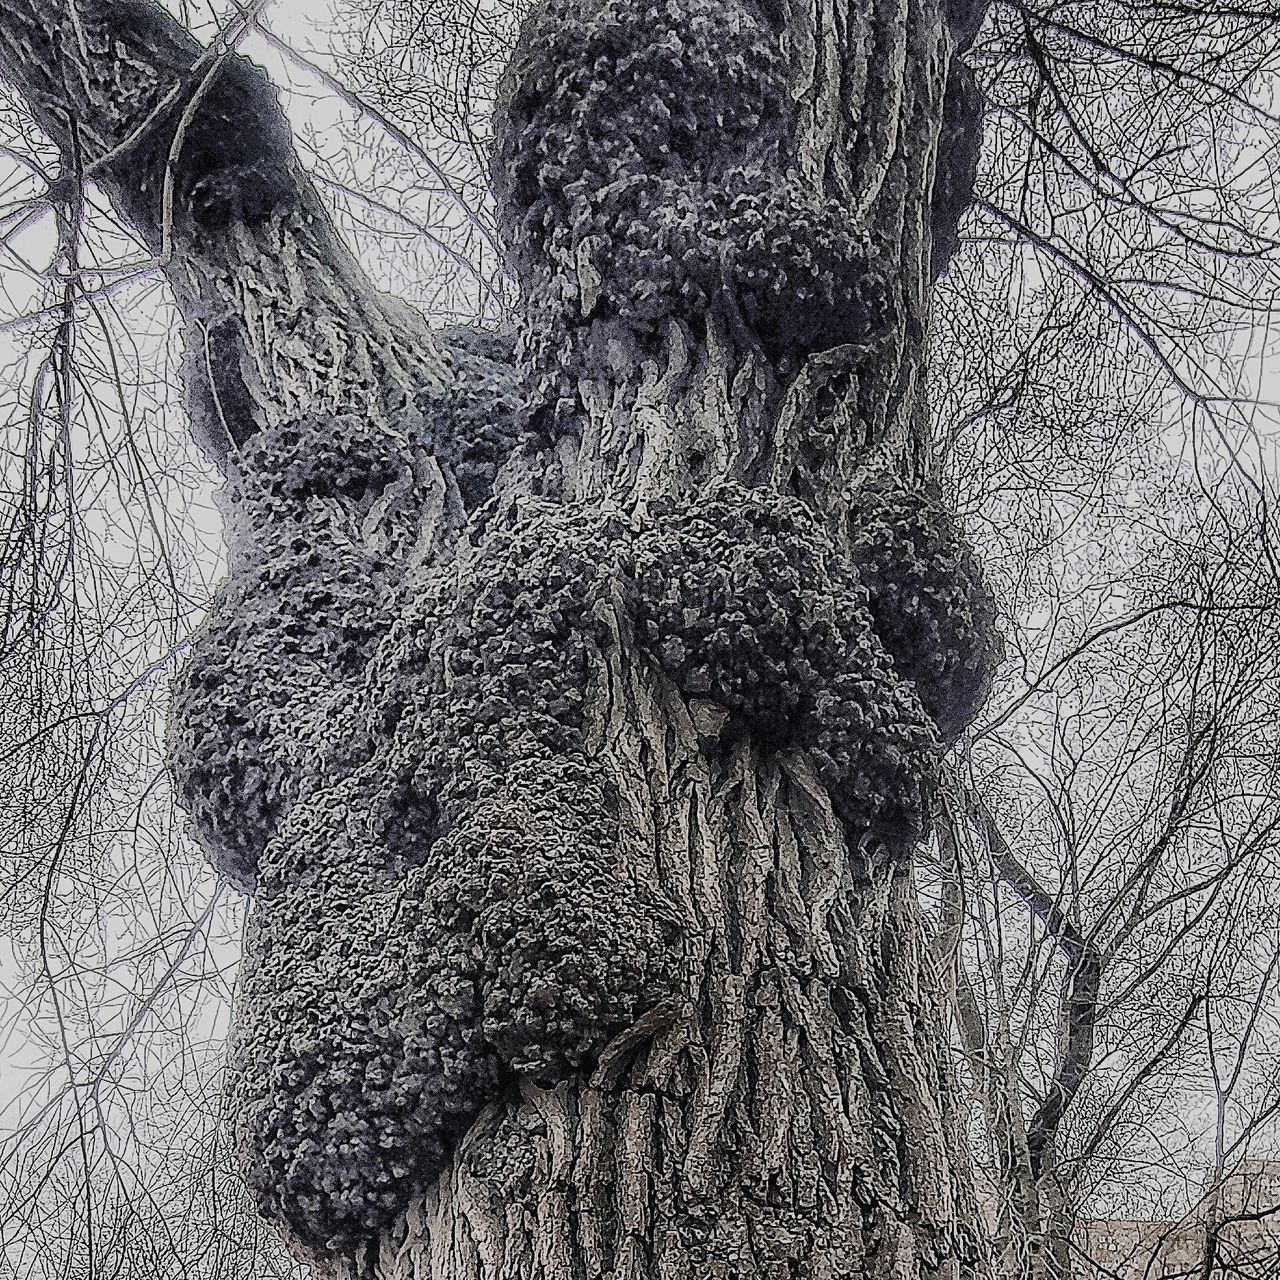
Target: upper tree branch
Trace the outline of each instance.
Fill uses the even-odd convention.
[[[431,338],[408,309],[377,293],[342,243],[296,157],[283,113],[265,73],[231,51],[254,11],[250,5],[207,50],[151,0],[6,0],[0,8],[0,75],[13,86],[64,156],[63,184],[91,179],[159,260],[186,320],[188,353],[185,383],[194,427],[205,448],[220,458],[264,424],[314,414],[357,410],[364,416],[393,416],[415,388],[439,376]]]
[[[76,149],[83,157],[84,175],[93,179],[154,253],[161,253],[165,223],[174,219],[183,238],[234,219],[255,221],[280,204],[302,200],[286,123],[269,84],[260,70],[229,52],[245,25],[243,18],[229,26],[214,47],[207,50],[150,0],[13,0],[0,19],[0,68],[43,128],[66,155]],[[163,208],[167,186],[173,207]]]

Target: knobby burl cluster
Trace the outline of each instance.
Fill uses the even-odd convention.
[[[442,336],[448,378],[444,391],[420,394],[396,432],[378,432],[356,417],[300,422],[257,433],[230,459],[222,498],[230,572],[174,692],[170,738],[171,756],[188,811],[217,868],[237,886],[252,887],[257,857],[314,772],[306,724],[332,725],[334,707],[351,694],[394,615],[413,559],[422,507],[428,505],[431,474],[423,465],[437,459],[455,480],[451,498],[471,510],[488,498],[499,463],[516,447],[521,429],[509,341],[477,330],[454,330]]]
[[[555,406],[572,398],[576,378],[591,374],[606,329],[622,330],[641,346],[676,318],[697,329],[711,310],[748,331],[772,358],[791,368],[804,354],[855,340],[885,321],[892,303],[875,248],[840,207],[794,175],[794,120],[785,107],[790,94],[773,5],[749,0],[549,0],[528,20],[506,78],[506,96],[495,129],[494,182],[502,230],[523,289],[527,364],[535,402]]]
[[[413,574],[408,527],[376,558],[354,536],[398,484],[410,491],[411,453],[348,424],[309,422],[258,443],[230,484],[232,527],[263,534],[237,543],[236,569],[176,690],[174,766],[180,790],[219,868],[258,895],[233,1069],[248,1178],[262,1208],[313,1245],[343,1250],[378,1232],[441,1167],[475,1114],[519,1077],[548,1083],[587,1066],[610,1038],[679,983],[679,946],[665,911],[632,877],[609,772],[584,749],[586,691],[623,635],[688,698],[711,700],[726,711],[718,750],[749,738],[765,751],[808,750],[856,849],[900,857],[924,831],[942,739],[971,717],[990,673],[990,604],[949,519],[930,500],[887,484],[870,489],[841,551],[800,501],[725,485],[694,502],[654,512],[640,525],[552,502],[526,509],[513,527],[494,527],[475,556],[449,572]]]
[[[174,691],[172,759],[177,788],[216,867],[256,896],[231,1068],[244,1170],[261,1208],[310,1245],[346,1252],[378,1234],[442,1168],[477,1112],[521,1079],[547,1084],[588,1069],[611,1038],[684,984],[679,927],[644,877],[607,755],[592,750],[592,696],[610,672],[640,663],[686,699],[720,707],[701,743],[713,763],[748,743],[761,753],[806,752],[827,788],[858,868],[905,855],[926,829],[941,751],[976,715],[996,662],[992,606],[973,561],[936,495],[884,478],[863,484],[843,516],[723,479],[632,517],[549,497],[504,504],[493,495],[501,467],[517,454],[524,469],[573,412],[537,413],[586,370],[600,371],[597,322],[639,335],[725,307],[782,366],[872,323],[887,304],[867,246],[785,175],[786,127],[768,111],[783,77],[769,8],[725,0],[550,2],[526,28],[499,129],[497,196],[528,313],[520,355],[497,336],[456,330],[441,337],[449,379],[386,429],[356,419],[310,420],[256,434],[230,461],[225,501],[232,573]],[[442,502],[469,531],[445,557],[431,537]]]

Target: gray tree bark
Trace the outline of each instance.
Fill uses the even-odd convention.
[[[982,12],[943,12],[934,0],[683,0],[544,3],[525,24],[500,107],[494,189],[523,309],[517,343],[472,331],[432,335],[366,283],[298,169],[266,81],[236,57],[204,53],[148,0],[11,0],[0,20],[0,68],[65,154],[68,180],[96,181],[160,258],[186,319],[193,423],[225,471],[232,574],[174,697],[174,780],[215,865],[255,894],[232,1056],[231,1101],[244,1174],[260,1206],[319,1275],[352,1277],[957,1277],[980,1274],[984,1255],[947,1064],[945,1024],[911,883],[911,850],[927,828],[943,750],[976,714],[997,657],[990,600],[934,486],[923,389],[930,283],[950,252],[972,174],[980,112],[957,56]]]

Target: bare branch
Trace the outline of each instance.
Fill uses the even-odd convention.
[[[1067,962],[1061,990],[1057,1058],[1048,1091],[1027,1124],[1027,1147],[1035,1174],[1040,1174],[1046,1151],[1051,1147],[1063,1118],[1090,1070],[1098,1015],[1099,993],[1104,968],[1102,952],[1063,908],[1057,896],[1048,891],[1018,859],[1005,840],[996,819],[981,796],[955,782],[958,793],[963,795],[968,817],[978,825],[1001,880],[1028,906],[1062,951]]]

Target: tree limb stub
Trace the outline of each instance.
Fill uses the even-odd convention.
[[[185,387],[194,433],[207,452],[221,463],[257,430],[311,415],[355,410],[391,425],[414,391],[442,381],[441,364],[430,335],[406,306],[378,293],[338,236],[294,153],[284,115],[266,74],[231,50],[250,14],[237,19],[208,50],[150,0],[13,0],[0,11],[0,71],[65,156],[78,158],[63,181],[93,180],[160,263],[187,324]]]

